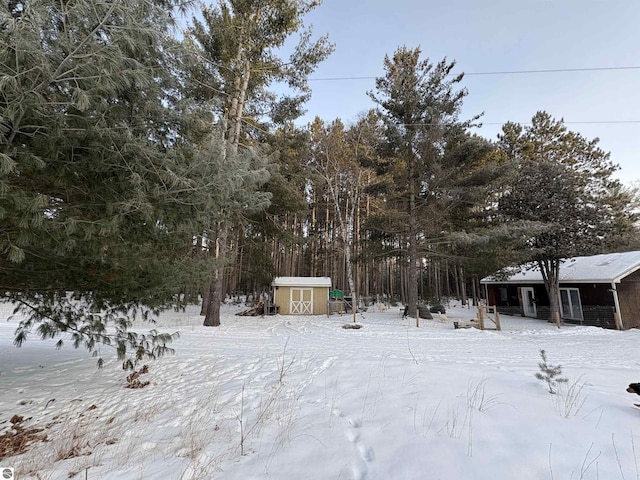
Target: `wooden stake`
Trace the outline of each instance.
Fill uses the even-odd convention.
[[[501,332],[501,328],[499,314],[497,308],[497,306],[494,306],[495,321],[496,325],[496,329]]]
[[[478,321],[480,330],[484,330],[484,318],[483,311],[481,307],[479,307],[478,310]]]

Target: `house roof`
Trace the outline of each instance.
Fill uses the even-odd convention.
[[[560,282],[569,283],[618,283],[623,278],[640,269],[640,250],[631,252],[615,253],[581,257],[575,257],[564,261],[560,267]],[[543,278],[537,268],[529,269],[525,267],[521,271],[505,277],[491,275],[482,279],[480,283],[543,283]]]
[[[331,279],[328,277],[276,277],[271,284],[273,286],[316,287],[331,287]]]

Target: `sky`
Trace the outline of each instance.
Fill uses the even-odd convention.
[[[111,349],[103,348],[104,369],[96,369],[96,359],[84,350],[73,350],[69,341],[58,351],[53,340],[40,341],[34,336],[19,349],[11,344],[19,318],[10,319],[11,305],[0,305],[0,473],[11,467],[16,480],[63,480],[68,478],[98,480],[506,480],[604,480],[640,478],[640,421],[639,396],[625,392],[628,384],[640,380],[637,352],[640,330],[618,331],[566,324],[559,329],[546,321],[501,315],[502,331],[454,328],[453,321],[463,322],[477,316],[476,310],[451,303],[445,316],[427,320],[402,319],[402,307],[378,304],[358,314],[359,330],[341,328],[352,321],[351,315],[249,317],[233,315],[247,308],[243,303],[222,305],[221,327],[203,327],[198,305],[183,312],[166,311],[154,327],[163,332],[181,332],[174,344],[175,354],[144,362],[149,368],[138,379],[144,388],[127,388],[127,375]],[[3,455],[3,440],[20,428],[48,438],[46,442],[34,441],[26,453]],[[546,383],[536,378],[544,348],[548,366],[559,366],[566,383],[556,385],[556,394],[549,394]],[[134,329],[142,333],[151,327],[137,322]]]
[[[640,180],[640,36],[640,2],[633,0],[401,0],[363,0],[359,1],[326,0],[307,16],[304,23],[312,26],[315,37],[327,34],[335,46],[335,52],[309,77],[313,95],[307,106],[307,113],[298,123],[305,124],[317,116],[327,121],[340,118],[347,123],[355,121],[359,114],[374,106],[366,93],[375,87],[375,77],[382,76],[384,55],[391,56],[398,47],[421,48],[423,57],[436,63],[443,58],[456,61],[455,72],[467,74],[461,85],[469,91],[462,112],[463,120],[483,112],[483,127],[473,131],[490,139],[495,139],[503,124],[510,121],[526,124],[537,111],[544,110],[557,119],[563,119],[570,130],[578,132],[588,139],[600,138],[600,149],[611,153],[611,160],[622,168],[614,175],[628,185]],[[496,72],[528,72],[542,70],[555,72],[492,74]]]

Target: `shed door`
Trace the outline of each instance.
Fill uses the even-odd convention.
[[[290,311],[291,314],[312,314],[313,294],[313,290],[310,288],[291,288],[291,292]]]

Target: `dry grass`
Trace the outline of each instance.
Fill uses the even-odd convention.
[[[0,460],[9,457],[19,455],[26,452],[31,444],[35,442],[42,442],[47,440],[47,435],[43,433],[44,429],[40,428],[27,428],[23,426],[25,420],[23,416],[15,415],[10,420],[12,426],[0,436]]]

